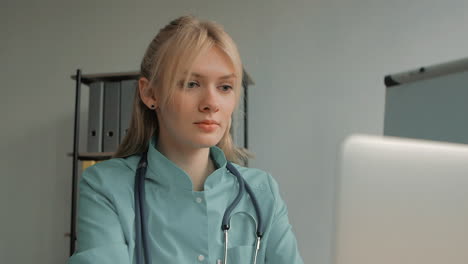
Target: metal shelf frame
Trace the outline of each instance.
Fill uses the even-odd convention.
[[[96,153],[79,153],[80,126],[81,89],[81,85],[84,84],[88,85],[93,82],[102,81],[106,81],[129,80],[138,79],[139,72],[104,73],[100,74],[93,74],[83,75],[81,70],[77,68],[76,75],[70,76],[75,82],[75,102],[74,125],[73,150],[70,156],[73,158],[72,164],[72,193],[71,202],[72,200],[71,209],[70,240],[69,255],[71,256],[75,252],[76,230],[77,197],[78,177],[78,162],[88,160],[105,160],[111,158],[113,153],[108,152]]]

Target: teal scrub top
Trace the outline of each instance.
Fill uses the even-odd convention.
[[[221,222],[226,209],[238,193],[238,184],[234,175],[230,174],[226,167],[227,160],[222,150],[217,147],[210,147],[210,154],[217,168],[204,182],[204,191],[194,191],[190,177],[180,168],[155,149],[155,137],[153,137],[148,147],[148,167],[145,179],[146,207],[148,223],[149,245],[154,263],[204,263],[213,264],[222,263],[224,254],[224,235],[221,229]],[[126,158],[114,158],[94,165],[85,170],[80,181],[77,218],[77,249],[67,263],[74,264],[98,263],[103,264],[126,264],[135,263],[134,186],[135,174],[140,155],[133,155]],[[264,223],[266,227],[259,252],[257,264],[299,264],[303,263],[298,250],[297,242],[288,219],[287,208],[279,193],[278,185],[271,175],[261,170],[234,165],[252,188],[259,202]],[[256,213],[249,197],[246,193],[232,213],[228,247],[228,264],[244,264],[253,263],[256,238]]]

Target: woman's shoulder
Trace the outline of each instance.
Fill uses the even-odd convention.
[[[117,185],[122,185],[133,184],[137,165],[138,165],[139,157],[138,155],[134,155],[124,158],[114,158],[107,160],[99,162],[89,167],[83,172],[81,180],[82,184],[84,182],[92,186],[104,186],[112,188],[117,187]]]
[[[249,185],[254,191],[271,193],[274,196],[276,196],[278,191],[278,185],[276,181],[273,176],[269,172],[256,168],[251,168],[242,166],[238,164],[233,163],[234,166]]]

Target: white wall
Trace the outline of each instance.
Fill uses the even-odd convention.
[[[257,83],[250,92],[250,144],[258,158],[250,165],[270,171],[278,180],[290,210],[290,219],[296,231],[301,251],[306,263],[330,263],[333,228],[333,202],[339,142],[351,132],[383,133],[384,94],[383,75],[467,56],[468,37],[466,33],[468,2],[461,0],[368,1],[364,0],[262,1],[152,1],[140,2],[94,1],[68,2],[47,0],[2,3],[0,10],[0,77],[2,81],[0,100],[0,113],[2,124],[0,132],[0,169],[0,263],[64,263],[68,254],[68,239],[63,236],[69,230],[71,171],[71,159],[65,155],[72,150],[74,83],[69,77],[78,67],[89,73],[137,70],[145,48],[158,29],[172,19],[188,12],[222,23],[237,42],[246,67]]]

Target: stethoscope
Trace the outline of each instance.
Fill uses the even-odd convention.
[[[147,263],[152,263],[150,253],[148,249],[148,241],[147,218],[145,214],[144,204],[145,200],[145,176],[147,168],[147,152],[144,152],[140,160],[136,171],[134,191],[135,207],[136,236],[135,247],[136,260],[137,264],[143,263],[145,259]],[[257,257],[260,246],[261,239],[264,233],[264,227],[262,221],[261,213],[258,202],[251,188],[244,180],[236,168],[228,161],[226,167],[229,172],[235,176],[239,185],[239,190],[237,195],[231,204],[226,208],[222,221],[221,229],[224,234],[224,260],[223,264],[227,264],[228,235],[228,232],[230,228],[230,223],[231,213],[236,207],[245,193],[245,190],[249,194],[257,216],[256,237],[256,243],[253,263],[257,264]]]

